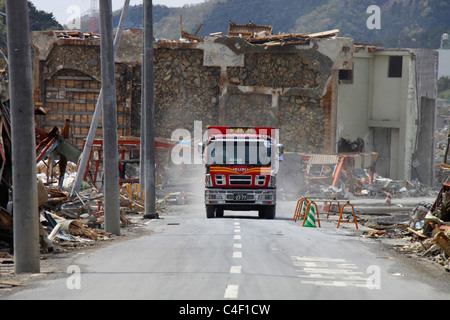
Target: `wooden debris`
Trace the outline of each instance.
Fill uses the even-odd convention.
[[[449,257],[450,255],[450,237],[446,236],[444,232],[440,231],[434,236],[434,240],[436,243],[436,244],[440,246]]]
[[[409,231],[418,237],[419,240],[422,241],[428,238],[428,237],[421,233],[416,231],[417,230],[412,229],[409,227],[407,227],[408,232]]]
[[[382,230],[370,230],[365,237],[368,238],[376,238],[378,236],[386,234],[386,231]]]
[[[13,224],[13,218],[6,212],[4,210],[0,209],[0,226],[2,226],[9,229],[10,228],[12,228]]]
[[[15,281],[0,280],[0,288],[7,288],[20,286],[24,286],[24,283]]]
[[[311,34],[306,33],[288,34],[272,35],[261,37],[252,37],[245,39],[249,42],[255,44],[263,44],[273,46],[277,46],[275,45],[281,46],[287,44],[293,45],[302,44],[308,44],[311,39],[320,38],[331,37],[336,36],[340,31],[336,29],[334,30]]]

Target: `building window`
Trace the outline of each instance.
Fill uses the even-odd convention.
[[[401,78],[402,76],[403,61],[403,57],[401,56],[389,56],[389,64],[388,77],[391,78]]]
[[[348,84],[354,83],[353,82],[353,70],[339,70],[339,83]]]

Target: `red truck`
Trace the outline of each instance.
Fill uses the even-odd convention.
[[[202,143],[202,152],[205,162],[206,169],[205,180],[205,201],[207,218],[222,217],[225,210],[252,211],[258,211],[259,218],[274,219],[276,212],[276,177],[279,161],[282,160],[283,146],[277,143],[277,129],[269,127],[236,127],[208,126],[207,130],[206,141]]]

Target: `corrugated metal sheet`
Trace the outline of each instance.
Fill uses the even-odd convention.
[[[378,154],[373,152],[360,152],[362,153],[344,154],[311,154],[307,155],[305,162],[314,165],[331,165],[338,164],[340,159],[343,157],[348,158],[350,162],[353,158],[354,169],[363,169],[370,168],[375,166],[377,160]]]
[[[337,155],[327,155],[315,154],[311,154],[310,157],[309,162],[310,164],[319,165],[331,165],[336,164],[339,162],[339,158],[341,158]]]

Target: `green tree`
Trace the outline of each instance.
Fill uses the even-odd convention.
[[[30,16],[30,31],[58,30],[62,30],[62,26],[57,22],[52,13],[48,13],[41,10],[37,10],[35,6],[28,0],[28,4]],[[6,46],[7,39],[6,22],[6,18],[0,15],[0,48]],[[0,11],[5,13],[6,9],[5,0],[0,0]]]

